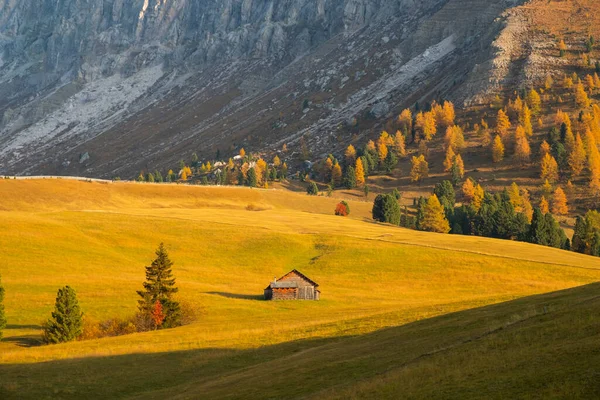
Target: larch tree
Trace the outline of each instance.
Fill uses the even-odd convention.
[[[0,339],[2,339],[3,334],[3,330],[5,329],[7,322],[5,314],[4,301],[5,294],[5,290],[3,286],[2,287],[1,275],[0,277]]]
[[[587,74],[585,78],[585,81],[589,91],[591,92],[596,88],[595,84],[594,79],[591,75]]]
[[[239,155],[242,159],[245,158],[246,154],[246,152],[244,148],[241,148],[239,152]]]
[[[455,125],[447,128],[445,136],[445,147],[447,148],[451,147],[454,152],[458,154],[464,149],[465,145],[464,133],[461,127]]]
[[[425,231],[441,233],[448,233],[450,230],[449,222],[446,218],[444,209],[439,200],[437,195],[433,194],[427,201],[423,210],[423,218],[420,224],[420,228]]]
[[[160,302],[165,316],[161,327],[169,328],[181,325],[181,312],[179,303],[172,298],[178,291],[172,269],[173,264],[163,243],[161,243],[155,253],[156,257],[149,266],[145,267],[146,280],[143,284],[144,290],[136,292],[141,298],[138,302],[138,308],[141,316],[145,318],[151,319],[151,314],[156,302]]]
[[[443,163],[444,168],[444,172],[449,172],[451,169],[455,159],[456,155],[453,150],[453,149],[450,145],[447,149],[445,159]]]
[[[509,118],[505,112],[501,109],[498,112],[497,120],[496,125],[496,130],[499,135],[504,136],[508,133],[510,128],[511,128],[511,124]]]
[[[344,157],[346,158],[346,165],[353,165],[356,160],[356,150],[353,145],[349,145],[344,153]]]
[[[545,155],[550,154],[551,150],[551,148],[547,141],[545,139],[540,146],[540,156],[543,158]]]
[[[549,204],[545,196],[542,196],[540,201],[539,208],[543,215],[550,213],[549,212]]]
[[[397,131],[395,135],[395,147],[398,157],[402,158],[406,157],[406,151],[405,136],[399,131]]]
[[[540,168],[541,172],[540,171],[540,176],[542,180],[547,180],[551,183],[557,182],[559,178],[558,171],[558,165],[554,157],[553,158],[550,154],[546,154],[542,159]]]
[[[278,168],[279,167],[281,166],[281,160],[278,155],[275,155],[274,159],[273,160],[273,165]],[[228,164],[228,168],[231,169],[233,168],[233,162],[231,158],[230,157]]]
[[[546,77],[544,85],[545,90],[547,91],[551,89],[552,89],[553,85],[554,85],[554,81],[551,75],[549,73]]]
[[[496,135],[492,145],[492,159],[494,163],[498,163],[502,161],[504,158],[504,154],[505,150],[504,145],[500,136],[501,135]]]
[[[531,153],[531,150],[527,136],[523,127],[519,125],[516,130],[515,137],[515,157],[520,164],[523,165],[529,162]]]
[[[568,206],[567,198],[565,193],[561,187],[557,187],[552,198],[552,213],[556,215],[567,215],[569,211]]]
[[[474,195],[472,203],[473,208],[478,212],[481,207],[485,196],[485,192],[483,188],[479,183],[475,188]]]
[[[527,136],[527,137],[531,137],[533,134],[533,128],[531,120],[531,117],[532,113],[530,109],[527,105],[525,105],[522,110],[522,111],[519,116],[519,121],[520,123],[523,127]]]
[[[341,185],[342,181],[342,171],[341,167],[338,162],[333,166],[331,179],[335,187],[339,187]]]
[[[437,125],[434,113],[432,112],[425,112],[424,117],[423,136],[425,140],[429,141],[436,135],[437,131]]]
[[[452,173],[454,182],[457,183],[456,181],[461,180],[464,178],[465,172],[464,162],[460,154],[459,154],[455,156],[454,160],[453,165],[451,168]]]
[[[398,119],[399,126],[401,131],[406,135],[408,135],[412,130],[412,121],[413,117],[411,112],[410,109],[404,109],[399,116]]]
[[[581,82],[576,85],[575,90],[575,100],[576,104],[579,108],[584,109],[589,108],[591,103],[583,84]]]
[[[471,203],[473,200],[475,196],[475,187],[474,183],[472,179],[468,178],[469,179],[466,179],[462,186],[462,192],[464,197],[467,202]]]
[[[385,160],[387,156],[389,151],[387,146],[385,143],[381,142],[379,142],[378,145],[378,153],[379,161],[381,164]]]
[[[361,158],[357,158],[356,160],[355,167],[356,183],[359,187],[360,186],[364,185],[365,181],[365,173],[363,163]]]
[[[58,290],[55,304],[55,308],[51,315],[51,319],[46,322],[43,331],[43,338],[45,343],[54,344],[72,341],[81,336],[83,328],[83,314],[80,308],[75,291],[70,286],[66,286]]]
[[[532,88],[528,93],[526,99],[526,101],[533,115],[539,115],[542,110],[542,103],[541,98],[537,91],[536,90]]]
[[[573,177],[578,177],[581,173],[585,167],[586,157],[586,152],[584,144],[580,134],[577,134],[573,148],[569,155],[568,159],[568,163]]]
[[[424,154],[419,156],[413,156],[411,162],[412,166],[410,175],[411,181],[416,182],[420,182],[424,179],[428,177],[429,171],[429,165],[426,160]]]

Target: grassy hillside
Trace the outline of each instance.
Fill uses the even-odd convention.
[[[6,290],[6,307],[9,324],[0,348],[0,398],[68,398],[97,397],[268,398],[293,397],[358,398],[436,397],[541,393],[590,397],[592,388],[587,380],[594,375],[594,355],[576,362],[576,355],[590,351],[598,321],[590,307],[598,307],[597,285],[570,291],[510,301],[515,299],[583,285],[600,280],[600,259],[519,243],[409,231],[373,223],[368,217],[371,204],[351,201],[352,219],[332,216],[337,199],[307,196],[288,192],[227,188],[91,183],[50,180],[30,181],[7,180],[0,183],[0,270]],[[84,311],[91,320],[131,315],[136,309],[136,295],[156,246],[164,240],[174,262],[181,300],[198,310],[197,322],[177,329],[51,346],[36,346],[40,323],[49,316],[58,287],[68,284],[76,288]],[[321,302],[261,302],[262,291],[270,280],[296,267],[321,285]],[[552,343],[551,351],[539,351]]]

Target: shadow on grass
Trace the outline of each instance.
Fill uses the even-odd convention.
[[[221,348],[208,348],[155,353],[136,353],[106,356],[91,356],[33,363],[0,364],[0,399],[34,399],[51,397],[64,399],[133,397],[156,398],[169,398],[176,394],[183,398],[213,399],[226,398],[230,399],[303,398],[325,393],[331,395],[358,382],[378,382],[391,372],[408,373],[423,364],[426,371],[431,368],[426,362],[439,362],[445,369],[433,368],[431,374],[422,378],[419,398],[440,398],[439,387],[452,394],[446,398],[472,398],[475,392],[482,398],[512,398],[537,397],[539,389],[548,383],[546,376],[558,373],[554,364],[540,354],[541,362],[531,363],[524,348],[533,350],[546,331],[554,331],[559,323],[569,341],[577,347],[565,349],[573,352],[575,358],[561,358],[560,362],[568,366],[556,379],[564,379],[573,384],[580,398],[599,398],[600,390],[587,379],[577,380],[583,370],[595,375],[600,357],[596,351],[595,329],[583,329],[600,308],[599,283],[446,314],[360,335],[345,335],[316,338],[306,338],[249,349]],[[463,381],[455,382],[456,377],[448,372],[465,361],[462,352],[470,349],[483,358],[477,360],[480,366],[503,364],[506,371],[514,371],[514,375],[498,376],[483,368],[477,369],[477,374],[470,370]],[[210,292],[220,296],[255,300],[259,297],[218,292]],[[587,332],[587,340],[572,342],[571,336]],[[399,392],[392,391],[385,397],[393,399],[402,397]],[[150,341],[160,339],[153,333],[144,333]],[[59,355],[65,345],[53,346]],[[505,344],[515,344],[516,353],[508,352],[512,347]],[[114,338],[97,344],[111,345]],[[588,351],[590,358],[578,357]],[[560,346],[564,342],[543,344]],[[512,395],[505,390],[514,387]],[[534,376],[540,379],[531,384]],[[524,358],[510,358],[522,354]]]
[[[27,347],[25,348],[41,346],[42,342],[39,335],[27,335],[25,336],[17,336],[2,338],[2,342],[14,343],[20,347]]]
[[[7,326],[6,324],[6,329],[35,329],[40,330],[43,328],[39,325],[14,325],[8,324]]]
[[[217,292],[213,291],[214,292],[206,292],[207,294],[220,296],[223,297],[233,299],[251,300],[258,301],[264,301],[265,299],[263,294],[257,295],[240,294],[236,293],[221,292]]]

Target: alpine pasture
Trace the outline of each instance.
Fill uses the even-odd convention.
[[[0,398],[354,398],[398,398],[399,393],[412,398],[441,398],[523,396],[535,394],[589,398],[597,389],[588,384],[599,356],[591,350],[600,324],[596,281],[600,280],[600,259],[569,252],[517,242],[411,231],[375,223],[370,219],[371,201],[347,198],[352,213],[347,218],[333,215],[340,198],[314,197],[283,190],[120,183],[94,183],[52,179],[0,181],[0,272],[6,292],[5,306],[8,322],[0,348]],[[179,328],[49,346],[39,346],[40,326],[49,316],[58,287],[69,285],[75,289],[86,318],[97,321],[134,314],[146,266],[159,242],[164,242],[173,261],[179,300],[196,311],[195,322]],[[320,284],[321,301],[268,302],[262,299],[263,290],[272,279],[296,268]],[[544,352],[551,342],[564,351],[558,356]],[[511,385],[513,379],[527,381],[530,385]],[[570,368],[584,368],[576,375]]]

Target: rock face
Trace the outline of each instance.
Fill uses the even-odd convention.
[[[445,94],[457,79],[465,79],[476,63],[492,58],[491,42],[503,25],[497,19],[515,0],[61,0],[0,0],[0,173],[73,173],[96,176],[134,176],[143,168],[161,168],[194,152],[206,155],[220,148],[224,153],[244,144],[257,151],[297,141],[303,134],[315,149],[326,141],[340,123],[366,116],[371,109],[379,118],[403,104],[428,96]],[[450,74],[446,68],[461,60],[462,72]],[[86,164],[77,162],[82,154],[89,154]],[[471,59],[463,62],[468,51]]]

